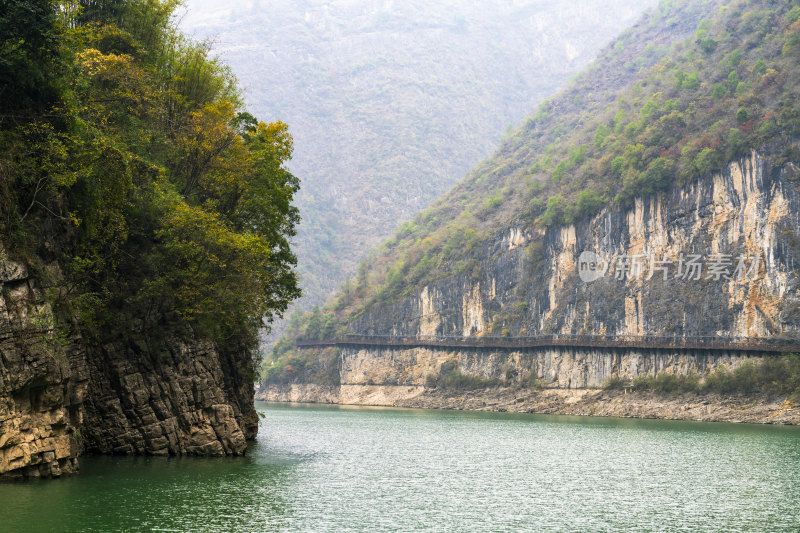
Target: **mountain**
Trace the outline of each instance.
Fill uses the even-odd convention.
[[[275,117],[289,124],[296,146],[289,168],[303,181],[297,200],[302,218],[296,242],[304,298],[297,305],[302,311],[321,303],[349,276],[366,253],[447,190],[481,159],[489,155],[503,134],[597,54],[598,49],[654,2],[583,0],[575,3],[550,0],[443,2],[368,0],[214,2],[206,0],[190,0],[181,27],[197,36],[210,38],[213,51],[221,55],[241,80],[249,107],[259,116]]]
[[[800,331],[800,300],[795,259],[800,257],[798,174],[800,7],[790,2],[720,1],[663,3],[615,41],[564,90],[549,99],[500,145],[499,151],[372,253],[354,284],[347,284],[325,309],[292,323],[292,335],[282,340],[266,373],[267,383],[335,383],[341,387],[402,386],[414,397],[449,379],[527,387],[540,384],[557,389],[598,388],[607,381],[671,374],[698,375],[711,384],[710,372],[760,360],[748,347],[769,346],[770,339],[795,339]],[[608,348],[556,347],[517,349],[503,340],[545,335],[589,336],[580,342]],[[395,347],[365,342],[325,350],[295,347],[296,341],[349,335],[379,339],[415,339]],[[680,351],[689,342],[731,347],[728,352]]]

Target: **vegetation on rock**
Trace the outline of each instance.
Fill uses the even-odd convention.
[[[31,265],[51,289],[48,296],[59,317],[59,326],[101,341],[144,332],[155,337],[190,326],[197,337],[253,348],[261,321],[281,313],[299,293],[290,241],[299,218],[293,200],[299,181],[285,168],[294,146],[286,124],[260,122],[244,110],[236,81],[227,68],[209,56],[207,47],[182,37],[172,25],[177,0],[47,0],[10,0],[0,5],[0,98],[5,103],[0,111],[0,241],[9,252]]]
[[[312,383],[322,386],[340,386],[339,357],[339,351],[335,348],[325,348],[320,350],[307,350],[301,353],[289,356],[270,363],[265,362],[262,371],[263,381],[268,384],[275,385],[285,385],[295,383]]]
[[[462,373],[458,368],[457,361],[453,360],[444,363],[441,368],[439,374],[431,374],[426,376],[425,385],[426,388],[438,389],[446,391],[465,391],[483,389],[500,386],[504,383],[500,379],[483,378]]]
[[[604,389],[628,389],[634,391],[652,391],[660,393],[673,393],[677,392],[694,393],[750,394],[758,392],[776,395],[788,395],[795,401],[800,400],[800,355],[795,354],[779,357],[767,357],[758,362],[748,361],[731,370],[721,365],[713,371],[701,376],[697,374],[659,374],[655,376],[640,376],[630,381],[617,378],[608,379],[604,384]]]

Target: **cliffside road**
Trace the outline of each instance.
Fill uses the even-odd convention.
[[[646,391],[633,392],[627,387],[618,390],[605,388],[608,379],[632,381],[639,377],[663,374],[705,376],[721,368],[734,369],[743,364],[773,359],[778,362],[782,353],[800,352],[800,342],[792,338],[703,337],[551,335],[532,337],[360,336],[352,335],[341,338],[297,341],[298,348],[309,353],[319,350],[329,355],[335,347],[338,384],[314,382],[312,374],[299,376],[293,382],[268,384],[256,392],[257,400],[485,411],[530,412],[556,414],[796,425],[800,423],[800,407],[786,394],[764,393],[748,394],[677,391],[668,394]],[[437,386],[436,377],[454,370],[476,383],[464,390]]]
[[[355,335],[337,339],[297,341],[297,347],[358,346],[390,346],[452,348],[534,348],[538,347],[611,348],[629,348],[685,350],[742,351],[765,353],[789,353],[800,352],[800,340],[787,338],[744,338],[643,336],[547,335],[528,337],[498,337],[494,336],[470,337],[444,336],[400,337],[376,335],[368,336]]]

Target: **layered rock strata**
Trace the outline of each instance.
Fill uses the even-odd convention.
[[[193,339],[189,331],[181,340],[169,339],[150,346],[144,337],[99,347],[77,336],[65,336],[57,325],[44,289],[23,263],[13,261],[0,249],[0,479],[22,479],[60,476],[78,471],[78,457],[83,453],[174,455],[239,455],[245,453],[247,439],[256,437],[257,417],[252,403],[253,382],[246,350],[223,351],[210,343]]]

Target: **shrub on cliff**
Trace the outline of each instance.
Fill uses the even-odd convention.
[[[646,376],[640,376],[633,380],[631,384],[631,389],[635,391],[644,390],[649,390],[661,393],[694,392],[698,390],[700,379],[697,374],[692,373],[688,374],[659,374],[654,377]]]
[[[702,390],[711,392],[744,394],[763,393],[779,395],[790,395],[795,399],[800,399],[800,355],[795,354],[790,356],[774,357],[766,357],[758,362],[746,362],[732,370],[723,367],[719,367],[705,378]]]
[[[322,386],[335,387],[340,385],[339,352],[338,348],[326,348],[319,350],[306,351],[297,355],[290,354],[264,363],[261,379],[264,384],[280,385],[310,383]]]

